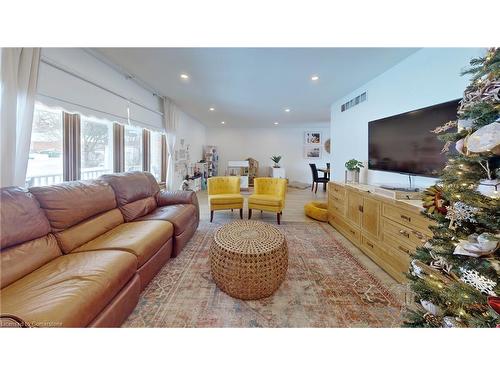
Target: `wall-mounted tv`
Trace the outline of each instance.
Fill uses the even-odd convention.
[[[444,143],[438,139],[436,134],[430,132],[438,126],[443,125],[449,121],[457,119],[457,110],[459,103],[459,99],[369,122],[368,130],[369,140],[369,160],[368,165],[371,170],[394,172],[431,177],[437,177],[445,166],[446,160],[446,155],[441,153]]]

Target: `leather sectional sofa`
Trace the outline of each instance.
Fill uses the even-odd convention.
[[[4,318],[22,325],[45,327],[111,327],[120,326],[137,304],[140,293],[169,259],[178,255],[196,230],[199,222],[199,208],[195,192],[162,192],[153,176],[145,171],[105,175],[96,180],[67,182],[56,185],[26,189],[15,187],[2,188],[0,198],[1,228],[0,247],[0,312]]]

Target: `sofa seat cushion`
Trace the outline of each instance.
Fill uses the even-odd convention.
[[[222,205],[227,204],[239,204],[239,203],[243,204],[243,196],[240,194],[219,194],[215,195],[209,195],[208,199],[209,199],[210,204]]]
[[[252,194],[248,199],[249,204],[252,204],[266,206],[278,207],[281,205],[282,199],[281,197],[275,195],[261,194]]]
[[[120,250],[133,253],[137,258],[139,268],[150,259],[173,235],[173,225],[166,221],[152,221],[145,221],[125,223],[118,226],[89,242],[75,249],[73,252],[91,251],[100,250]]]
[[[22,319],[31,326],[70,327],[83,327],[89,324],[106,306],[118,293],[121,289],[135,274],[138,260],[130,254],[122,251],[102,251],[98,252],[87,252],[60,256],[1,290],[1,314],[12,314]]]
[[[162,220],[167,221],[173,224],[175,237],[181,234],[192,225],[197,226],[197,211],[195,206],[191,204],[177,204],[168,206],[160,207],[155,210],[151,213],[145,216],[138,218],[137,221],[152,220]]]

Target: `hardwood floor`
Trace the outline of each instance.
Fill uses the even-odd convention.
[[[304,189],[289,188],[287,192],[285,207],[281,220],[283,226],[288,222],[315,222],[304,214],[304,205],[311,200],[327,201],[327,193],[322,190],[320,185],[317,194],[311,192],[310,188]],[[329,225],[332,232],[353,255],[389,289],[403,301],[409,302],[411,294],[406,285],[397,282],[370,259],[341,234]],[[197,193],[200,206],[200,219],[208,222],[210,219],[210,212],[208,206],[208,199],[206,191],[201,191]],[[236,220],[239,219],[239,210],[230,211],[230,210],[214,212],[214,224],[232,219]],[[271,223],[276,224],[276,214],[269,212],[265,212],[261,213],[255,210],[252,214],[252,220],[260,220]],[[245,198],[244,211],[244,219],[247,219],[248,215],[247,201]],[[241,193],[246,197],[253,193],[250,187],[250,191]]]

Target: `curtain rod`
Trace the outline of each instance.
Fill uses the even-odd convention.
[[[96,112],[97,112],[127,121],[127,117],[104,111],[73,102],[63,99],[44,94],[40,93],[37,93],[37,96],[45,97],[46,98],[76,106]],[[139,120],[133,119],[131,116],[130,121],[136,123],[141,124],[145,126],[150,129],[155,129],[155,131],[164,132],[164,129],[155,126],[144,122]]]
[[[103,90],[111,94],[121,98],[127,101],[144,109],[162,116],[164,115],[163,112],[158,111],[150,108],[130,98],[128,98],[91,80],[84,77],[76,73],[71,71],[64,67],[52,61],[46,57],[42,56],[41,61],[42,62],[54,68],[72,76],[83,81]],[[74,102],[70,104],[75,104]]]

